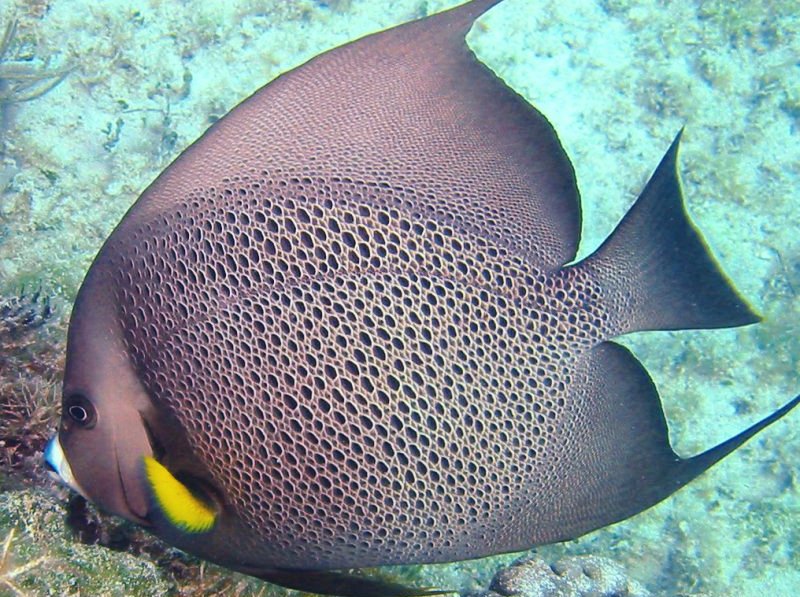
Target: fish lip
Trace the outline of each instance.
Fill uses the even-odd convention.
[[[48,474],[53,478],[65,484],[83,497],[88,500],[87,494],[76,480],[62,447],[57,433],[48,442],[43,453],[43,457],[48,470]]]

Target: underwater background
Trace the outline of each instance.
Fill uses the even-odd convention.
[[[215,120],[272,78],[325,50],[362,35],[453,6],[451,1],[275,0],[178,1],[0,0],[0,32],[7,31],[0,53],[0,595],[207,595],[298,595],[210,566],[156,543],[132,527],[99,514],[43,475],[39,462],[42,442],[53,430],[69,308],[85,272],[103,241],[144,187]],[[480,58],[551,120],[576,170],[583,203],[582,257],[595,250],[630,206],[678,130],[686,126],[679,165],[688,209],[726,273],[764,319],[760,324],[734,330],[643,333],[622,339],[645,364],[660,391],[674,449],[684,457],[718,444],[778,407],[800,391],[800,13],[794,1],[506,0],[478,22],[468,41]],[[578,553],[608,557],[653,595],[797,595],[800,591],[800,415],[792,413],[663,503],[627,521],[564,544],[536,548],[536,554],[549,563]],[[475,591],[487,587],[495,571],[518,555],[448,565],[386,569],[387,574],[419,584]]]

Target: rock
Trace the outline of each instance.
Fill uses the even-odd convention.
[[[601,557],[588,555],[582,556],[565,557],[552,565],[535,556],[525,557],[502,569],[496,574],[487,592],[472,594],[466,597],[646,597],[651,594],[641,585],[628,577],[624,569],[614,561]]]

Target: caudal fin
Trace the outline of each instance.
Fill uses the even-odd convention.
[[[711,255],[701,235],[689,219],[684,207],[677,167],[677,156],[682,130],[676,137],[638,199],[609,237],[597,251],[575,267],[588,269],[604,290],[604,300],[611,303],[609,310],[617,318],[613,326],[615,334],[644,330],[659,330],[734,327],[756,322],[759,318],[738,294]]]

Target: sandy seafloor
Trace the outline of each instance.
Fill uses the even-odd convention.
[[[681,125],[686,127],[680,162],[688,210],[731,279],[765,319],[762,323],[739,330],[640,334],[625,340],[645,364],[659,387],[676,451],[689,456],[722,441],[774,409],[800,390],[800,300],[800,18],[794,2],[525,0],[507,0],[480,21],[469,41],[480,57],[551,119],[575,167],[583,199],[582,256],[594,250],[629,206]],[[454,4],[443,0],[280,2],[275,0],[179,1],[0,0],[0,27],[15,15],[20,21],[14,57],[31,65],[75,67],[64,83],[37,100],[13,107],[0,131],[6,147],[0,171],[0,289],[7,293],[23,284],[44,284],[69,302],[99,245],[142,189],[214,120],[274,76],[337,44]],[[682,491],[645,513],[572,542],[537,549],[548,560],[575,553],[594,553],[615,559],[655,594],[792,595],[800,593],[800,415],[798,411],[768,430]],[[471,587],[470,575],[480,568],[483,581],[497,560],[431,567],[433,578]]]

